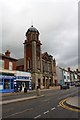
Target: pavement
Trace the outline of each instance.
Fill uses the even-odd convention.
[[[25,92],[13,92],[15,93],[2,93],[2,97],[7,96],[9,96],[22,94]],[[45,91],[49,90],[60,89],[60,86],[53,86],[55,87],[51,87],[48,89],[41,89],[41,91]],[[28,94],[36,92],[36,90],[29,90],[31,91],[27,91],[27,95]],[[26,93],[25,93],[25,94],[26,94]]]
[[[74,108],[80,109],[80,96],[74,96],[76,97],[72,97],[66,101],[66,104]]]
[[[16,99],[10,100],[0,101],[0,106],[2,104],[6,104],[14,102],[22,101],[34,99],[42,97],[44,97],[44,95],[34,95],[36,96],[31,96],[23,98]],[[75,96],[73,97],[69,97],[71,98],[67,100],[66,103],[68,105],[75,108],[80,109],[80,96]],[[2,96],[12,95],[16,94],[14,95],[20,94],[24,94],[20,92],[21,93],[3,93]],[[60,89],[59,86],[57,87],[53,87],[49,89],[44,89],[40,91],[43,91],[55,89]],[[36,90],[32,90],[34,91],[28,91],[28,93],[36,92]]]
[[[28,100],[35,99],[46,96],[41,93],[36,92],[36,90],[30,90],[32,91],[27,91],[27,93],[21,92],[7,93],[2,93],[2,97],[3,97],[7,96],[5,97],[10,96],[22,94],[27,94],[27,96],[28,97],[21,98],[16,99],[18,98],[15,99],[7,100],[2,100],[1,98],[0,103],[0,105],[5,104],[16,102],[17,102]],[[39,91],[45,91],[49,90],[60,89],[60,87],[58,86],[53,86],[55,87],[51,87],[48,89],[42,89]],[[35,91],[36,95],[34,95],[28,96],[29,94],[34,93]]]

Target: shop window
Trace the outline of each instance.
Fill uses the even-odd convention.
[[[11,89],[13,89],[13,82],[11,82]]]
[[[6,79],[5,81],[4,79],[4,89],[10,89],[10,80]]]
[[[4,80],[0,79],[0,83],[4,82],[2,81]]]
[[[4,69],[4,60],[0,59],[0,68]]]
[[[3,88],[3,83],[0,83],[0,90],[4,89]]]
[[[9,62],[9,70],[12,70],[12,62]]]
[[[0,79],[0,90],[4,89],[3,88],[3,81],[4,80]]]
[[[66,79],[66,76],[64,74],[64,79]]]
[[[68,75],[67,78],[68,79],[70,79]]]

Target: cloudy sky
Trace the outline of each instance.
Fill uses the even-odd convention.
[[[42,43],[42,52],[46,52],[46,50],[49,54],[53,55],[53,58],[55,58],[57,62],[57,65],[63,67],[73,67],[77,65],[78,63],[78,1],[76,0],[2,0],[0,4],[1,11],[0,18],[3,18],[1,19],[0,20],[0,44],[0,51],[4,53],[8,48],[11,52],[11,57],[20,58],[22,58],[24,55],[24,48],[23,43],[25,39],[25,34],[28,28],[32,25],[38,29],[40,33],[40,39]]]

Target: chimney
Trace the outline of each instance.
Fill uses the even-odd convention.
[[[78,69],[76,69],[77,74],[78,73]]]
[[[70,72],[70,67],[68,67],[68,72]]]
[[[10,57],[10,51],[8,49],[5,53],[6,56]]]

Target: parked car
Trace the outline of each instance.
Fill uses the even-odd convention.
[[[69,89],[69,85],[65,84],[61,84],[63,85],[60,85],[60,89]]]
[[[80,85],[80,81],[76,81],[75,83],[75,87],[79,87]]]

